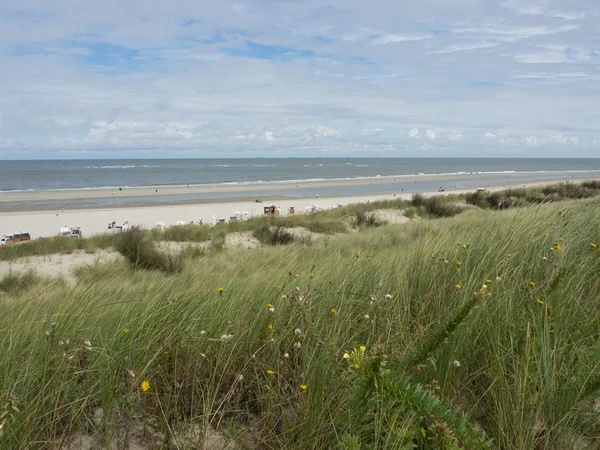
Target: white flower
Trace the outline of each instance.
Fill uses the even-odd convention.
[[[287,299],[287,295],[284,294],[280,297],[283,299]]]
[[[87,338],[84,342],[84,346],[86,350],[91,351],[92,349],[91,343]]]
[[[460,362],[457,360],[456,359],[453,363],[453,364],[455,368],[459,368],[460,366]]]
[[[64,341],[60,340],[62,341],[59,341],[59,345],[62,345],[60,346],[64,345]]]
[[[497,276],[496,279],[496,281],[501,281],[501,277],[499,276]]]
[[[294,331],[295,335],[297,336],[302,334],[302,330],[300,328],[296,328]]]
[[[243,381],[244,377],[242,374],[239,374],[237,378],[238,382],[239,382]]]
[[[135,372],[132,370],[128,370],[128,374],[133,378],[137,377],[136,376]]]
[[[269,312],[273,313],[275,312],[275,308],[273,307],[269,308],[268,307]]]
[[[542,258],[545,262],[547,259],[547,257],[545,256]]]
[[[299,289],[301,288],[297,287],[294,289],[299,292],[301,290]]]
[[[204,336],[206,333],[206,331],[205,330],[201,330],[200,335]]]
[[[385,297],[387,299],[391,299],[392,297],[392,295],[390,294],[386,294]]]
[[[231,334],[225,334],[220,337],[220,340],[224,341],[233,338],[233,335]]]
[[[294,346],[296,349],[300,349],[302,346],[300,342],[296,342],[294,345]]]
[[[364,317],[364,319],[368,320],[370,317],[368,314],[365,314]]]
[[[289,359],[289,353],[286,352],[283,356],[285,359]]]

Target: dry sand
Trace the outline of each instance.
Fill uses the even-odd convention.
[[[94,253],[87,253],[83,251],[75,251],[69,254],[55,254],[43,256],[32,256],[20,259],[16,261],[0,261],[0,279],[10,272],[20,273],[29,270],[35,270],[38,274],[51,277],[57,277],[61,276],[71,283],[75,283],[76,280],[72,270],[78,266],[95,264],[97,262],[103,263],[124,259],[118,252],[111,251],[100,250]]]

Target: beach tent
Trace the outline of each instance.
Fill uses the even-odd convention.
[[[164,221],[163,221],[156,222],[155,227],[155,228],[163,230],[166,228],[165,223]]]
[[[176,227],[177,226],[185,225],[185,222],[180,220],[179,219],[176,223]]]

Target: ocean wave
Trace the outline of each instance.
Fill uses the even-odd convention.
[[[88,169],[121,169],[142,168],[155,168],[162,167],[159,165],[107,165],[105,166],[86,166],[83,168]]]

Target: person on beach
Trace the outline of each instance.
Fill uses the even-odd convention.
[[[56,213],[56,217],[60,216],[59,215],[59,211],[57,209]]]

